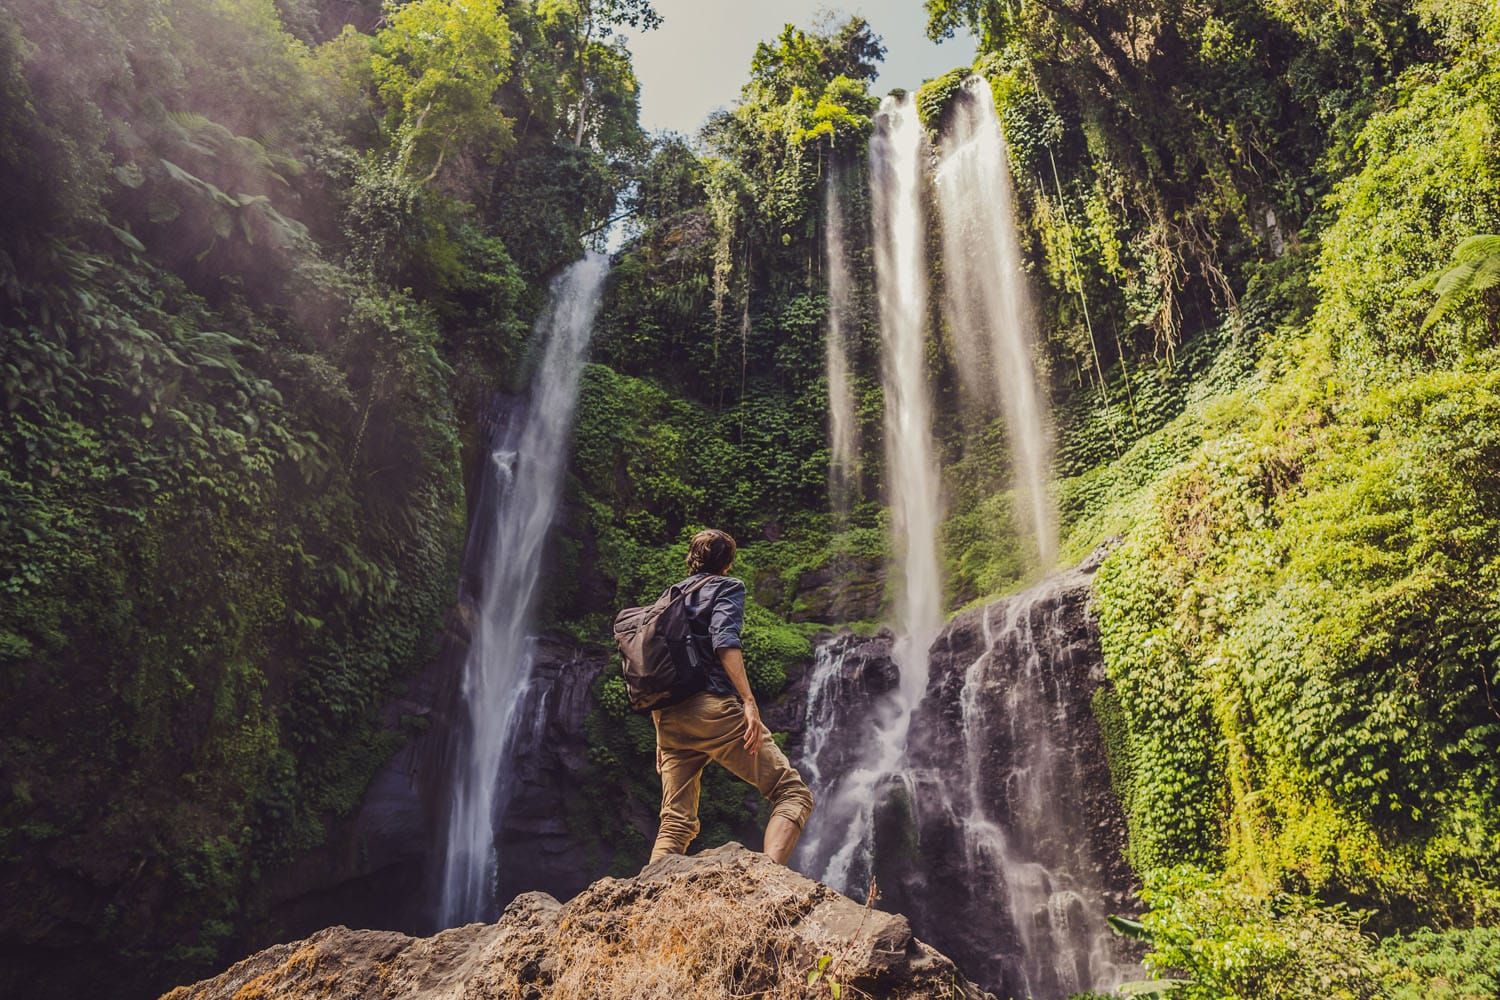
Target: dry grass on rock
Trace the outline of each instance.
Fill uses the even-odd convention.
[[[647,882],[609,880],[590,889],[591,907],[560,921],[556,947],[558,973],[549,996],[557,1000],[680,1000],[684,998],[801,997],[807,994],[806,975],[818,956],[799,964],[796,956],[807,949],[792,927],[816,905],[815,894],[794,892],[770,879],[764,870],[710,870],[684,878]]]
[[[216,978],[174,991],[169,1000],[328,1000],[347,997],[374,1000],[792,1000],[840,995],[840,1000],[994,1000],[965,980],[948,959],[912,937],[906,918],[864,906],[734,843],[695,856],[665,858],[631,879],[602,879],[564,905],[541,892],[518,896],[494,925],[472,924],[419,940],[392,932],[330,928],[302,942],[276,946],[242,961]]]

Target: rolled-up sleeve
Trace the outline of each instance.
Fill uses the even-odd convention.
[[[744,583],[737,579],[730,578],[717,587],[713,597],[709,615],[712,646],[714,650],[741,648],[741,633],[744,618],[746,591]]]

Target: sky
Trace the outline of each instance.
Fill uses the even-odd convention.
[[[746,78],[756,45],[777,35],[785,22],[811,28],[825,12],[863,15],[883,40],[888,52],[873,91],[881,94],[898,87],[916,89],[923,81],[955,67],[972,63],[976,48],[971,36],[959,35],[940,44],[929,41],[925,33],[926,13],[920,0],[652,0],[665,22],[652,32],[625,31],[641,90],[641,122],[649,130],[671,129],[692,137],[711,111],[732,104]]]

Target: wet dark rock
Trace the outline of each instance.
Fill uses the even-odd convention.
[[[893,821],[876,825],[876,848],[889,904],[908,913],[920,932],[957,957],[993,988],[1045,998],[1111,984],[1131,960],[1103,925],[1106,913],[1134,912],[1135,879],[1124,859],[1125,821],[1113,790],[1102,736],[1092,708],[1094,693],[1106,682],[1096,625],[1088,610],[1093,561],[1027,592],[956,616],[932,647],[929,688],[913,717],[908,748],[909,783],[904,789],[914,830],[901,830]],[[915,839],[921,843],[921,877],[892,871],[885,858]]]
[[[819,636],[815,641],[819,656],[833,656],[841,659],[841,670],[825,692],[811,691],[816,664],[807,664],[780,703],[775,719],[768,713],[768,726],[789,733],[787,752],[795,763],[806,759],[810,746],[822,746],[818,759],[825,774],[844,770],[863,758],[876,731],[869,723],[877,705],[899,686],[899,671],[891,655],[893,636],[888,628],[867,637],[848,632]],[[808,711],[809,699],[815,696],[832,711]]]
[[[1106,930],[1105,914],[1136,911],[1134,877],[1124,860],[1125,822],[1113,789],[1092,699],[1106,682],[1096,626],[1087,608],[1096,557],[1021,594],[955,615],[932,645],[927,691],[912,715],[903,770],[880,779],[864,793],[828,806],[821,818],[831,827],[807,838],[798,861],[817,874],[848,839],[840,809],[872,802],[869,857],[854,856],[844,876],[851,891],[862,890],[873,876],[884,904],[908,915],[917,933],[943,949],[997,993],[1050,1000],[1131,977],[1134,957]],[[816,752],[816,772],[829,796],[837,797],[839,780],[872,758],[872,724],[891,706],[883,696],[897,677],[889,635],[866,641],[846,633],[824,640],[817,655],[830,672],[804,680],[815,702],[798,744],[803,756]]]
[[[250,947],[302,935],[334,923],[423,934],[435,926],[432,885],[446,811],[449,719],[468,644],[462,604],[451,613],[441,654],[401,695],[382,710],[385,729],[405,735],[407,741],[374,775],[355,814],[334,825],[326,843],[270,874],[261,885],[260,908],[265,914],[248,935]],[[611,661],[604,651],[586,652],[556,637],[542,637],[536,644],[531,701],[525,716],[533,721],[516,759],[518,786],[500,833],[500,847],[518,878],[501,886],[504,900],[520,891],[537,889],[570,896],[604,872],[601,860],[589,857],[565,819],[564,794],[578,787],[589,749],[585,722],[594,705],[591,686]]]

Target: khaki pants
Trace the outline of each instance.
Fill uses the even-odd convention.
[[[653,712],[661,758],[662,801],[659,830],[651,856],[652,862],[666,855],[684,853],[699,831],[698,809],[702,769],[712,760],[753,786],[772,804],[772,816],[783,816],[801,828],[811,813],[813,802],[807,786],[763,725],[760,749],[755,755],[745,749],[746,718],[741,702],[733,696],[701,692],[680,703]]]

